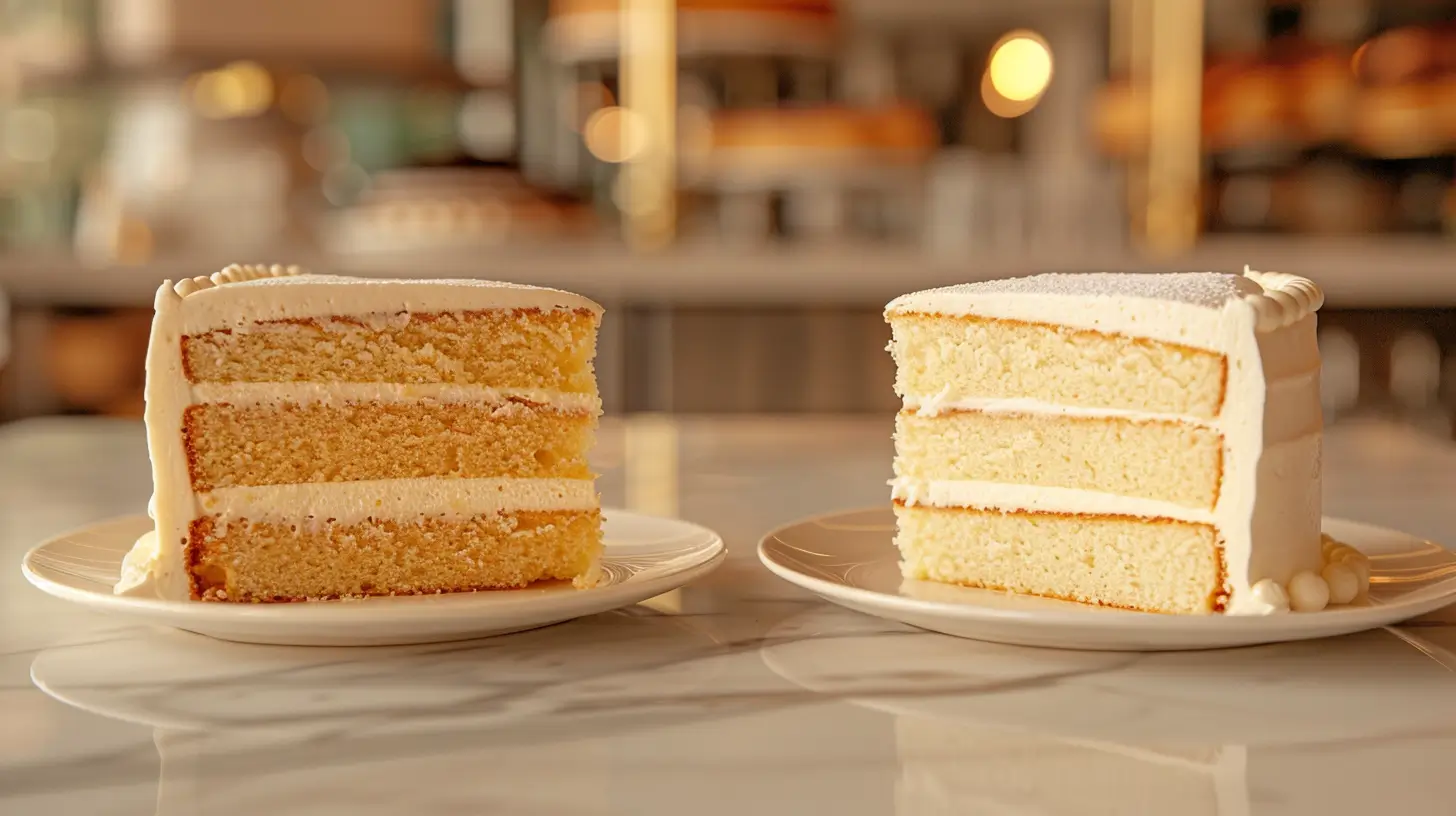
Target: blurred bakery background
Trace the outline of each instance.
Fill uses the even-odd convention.
[[[1321,323],[1327,412],[1333,417],[1376,412],[1451,435],[1456,404],[1456,1],[1440,0],[1017,0],[131,0],[0,0],[0,420],[45,414],[138,415],[151,300],[160,280],[210,273],[231,262],[280,262],[363,276],[482,277],[558,286],[599,298],[608,308],[599,367],[609,412],[890,412],[895,407],[881,306],[908,289],[1040,271],[1239,270],[1246,265],[1313,276],[1330,295]]]

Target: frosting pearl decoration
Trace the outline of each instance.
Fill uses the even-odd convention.
[[[1329,603],[1331,596],[1330,587],[1321,576],[1309,571],[1303,571],[1293,576],[1289,582],[1288,593],[1290,608],[1297,612],[1317,612],[1323,610]]]
[[[1253,594],[1267,614],[1283,611],[1318,612],[1330,605],[1348,604],[1354,602],[1367,592],[1370,579],[1370,562],[1368,557],[1354,548],[1341,543],[1327,535],[1321,537],[1321,547],[1324,564],[1319,572],[1303,571],[1293,576],[1285,587],[1270,579],[1261,580],[1252,587]]]
[[[1333,604],[1348,604],[1358,596],[1360,587],[1359,576],[1351,567],[1344,563],[1335,562],[1327,564],[1321,572],[1321,576],[1328,587],[1329,602]]]
[[[1291,607],[1289,597],[1282,586],[1277,582],[1271,579],[1264,579],[1255,583],[1251,588],[1251,593],[1258,604],[1269,614],[1289,611]]]
[[[1346,560],[1341,563],[1356,573],[1358,590],[1357,597],[1368,591],[1371,569],[1369,559],[1362,555],[1358,557]]]

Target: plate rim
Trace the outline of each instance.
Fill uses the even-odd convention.
[[[372,616],[359,616],[352,608],[378,599],[359,599],[319,603],[232,604],[126,596],[75,587],[51,579],[34,568],[33,559],[46,548],[101,527],[126,523],[149,524],[151,520],[145,514],[128,514],[109,517],[55,534],[27,550],[21,560],[21,573],[37,589],[59,599],[105,613],[120,613],[162,622],[169,626],[186,629],[188,625],[249,622],[256,625],[293,626],[369,624],[385,613],[394,622],[424,624],[458,619],[464,614],[479,614],[482,625],[494,616],[518,613],[551,602],[558,613],[576,617],[614,598],[627,598],[663,584],[683,586],[709,573],[727,558],[727,546],[722,536],[711,528],[689,521],[604,506],[603,516],[671,524],[702,537],[701,552],[664,574],[638,580],[636,574],[619,583],[570,592],[536,593],[508,596],[490,591],[390,597],[395,603],[387,608],[374,604]],[[438,599],[435,603],[410,604],[411,600]]]
[[[850,508],[808,516],[776,527],[761,537],[756,550],[760,561],[774,575],[830,601],[869,615],[885,616],[863,608],[952,619],[959,622],[1049,626],[1064,630],[1104,630],[1109,624],[1105,614],[1129,614],[1139,628],[1153,628],[1165,633],[1200,627],[1222,633],[1268,630],[1267,616],[1214,614],[1206,615],[1178,615],[1090,607],[1086,609],[1014,609],[920,599],[853,586],[810,575],[778,562],[769,552],[771,541],[790,529],[830,519],[865,513],[893,514],[889,504]],[[1456,601],[1456,579],[1443,591],[1409,604],[1375,604],[1321,610],[1317,618],[1335,629],[1337,615],[1339,628],[1361,625],[1378,626],[1427,613]],[[1321,528],[1332,525],[1356,527],[1374,533],[1385,533],[1434,544],[1431,540],[1390,528],[1339,517],[1321,515]]]

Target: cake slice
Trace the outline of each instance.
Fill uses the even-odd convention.
[[[587,459],[601,408],[592,364],[601,307],[573,293],[493,282],[366,280],[303,273],[291,267],[232,266],[213,276],[164,283],[158,292],[147,366],[145,415],[153,470],[155,536],[134,548],[116,590],[206,601],[272,602],[524,587],[541,579],[592,582],[601,545],[600,505]]]
[[[894,496],[904,574],[908,578],[998,589],[1144,611],[1189,614],[1313,610],[1352,600],[1368,580],[1368,564],[1351,549],[1322,543],[1320,491],[1321,418],[1315,313],[1324,298],[1312,281],[1286,274],[1247,272],[1240,274],[1052,274],[939,289],[902,296],[887,306],[902,409],[897,418]]]

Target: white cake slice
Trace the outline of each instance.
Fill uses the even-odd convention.
[[[1311,281],[1297,276],[1247,271],[1243,274],[1051,274],[925,291],[900,297],[887,306],[902,410],[897,418],[894,494],[905,577],[1164,613],[1266,613],[1288,609],[1313,610],[1353,600],[1368,581],[1368,562],[1352,549],[1321,540],[1319,356],[1315,314],[1324,296]]]

